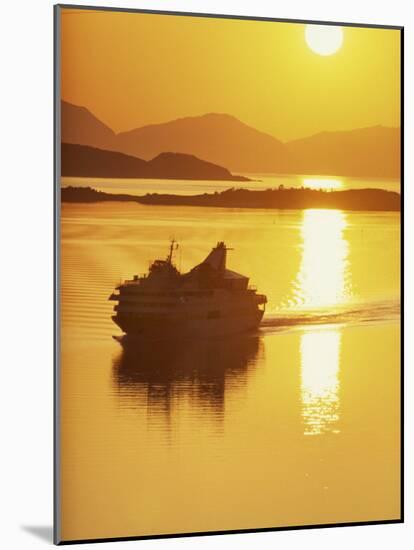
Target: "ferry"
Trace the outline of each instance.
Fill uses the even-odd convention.
[[[168,337],[201,337],[222,336],[252,331],[258,328],[264,314],[267,301],[266,295],[257,293],[256,289],[249,285],[249,277],[228,269],[226,265],[228,249],[224,242],[218,242],[205,259],[186,273],[180,273],[172,259],[179,245],[173,239],[166,259],[152,261],[147,274],[140,276],[136,275],[130,280],[126,280],[117,287],[108,299],[115,301],[113,320],[126,335],[163,338]]]

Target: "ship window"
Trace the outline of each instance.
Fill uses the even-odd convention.
[[[220,316],[220,311],[216,310],[212,310],[214,311],[209,311],[207,317],[208,319],[212,319],[219,318]]]

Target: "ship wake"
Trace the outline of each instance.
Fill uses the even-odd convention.
[[[348,307],[334,310],[329,312],[325,310],[301,310],[292,311],[286,310],[279,313],[267,313],[263,319],[260,326],[260,331],[265,332],[274,332],[288,329],[301,328],[311,325],[343,325],[368,324],[395,321],[400,321],[400,302],[396,300],[386,300],[377,302],[352,304]]]

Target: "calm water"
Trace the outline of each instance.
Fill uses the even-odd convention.
[[[281,175],[257,174],[245,174],[253,181],[249,182],[215,181],[206,181],[138,179],[118,179],[62,177],[62,186],[89,186],[108,193],[123,193],[139,195],[147,193],[172,193],[180,195],[194,195],[204,193],[220,192],[232,187],[261,190],[278,187],[282,185],[289,188],[307,187],[317,189],[349,189],[374,188],[400,192],[400,184],[398,180],[387,180],[350,178],[331,176]]]
[[[348,213],[324,210],[271,212],[263,210],[182,208],[119,203],[62,205],[62,539],[88,538],[390,519],[399,518],[399,277],[399,215],[394,213]],[[169,238],[175,237],[182,245],[175,262],[185,271],[201,260],[220,239],[235,249],[228,256],[228,267],[247,275],[269,301],[262,328],[254,335],[221,340],[162,345],[123,346],[113,337],[121,334],[110,318],[113,304],[107,298],[120,279],[146,271],[151,260],[166,256]]]

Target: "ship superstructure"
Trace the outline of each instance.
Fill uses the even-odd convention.
[[[249,278],[226,268],[227,248],[224,242],[217,243],[205,260],[186,273],[181,274],[173,262],[173,255],[178,245],[172,240],[169,253],[165,260],[155,260],[150,266],[148,274],[124,281],[109,298],[115,301],[113,320],[124,333],[145,336],[208,336],[234,334],[256,329],[263,316],[267,300],[265,295],[257,293],[255,288],[249,286]]]

